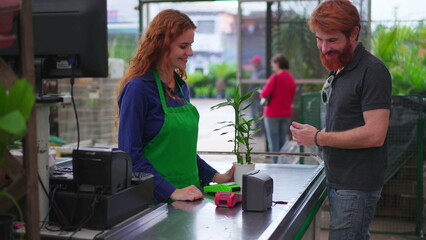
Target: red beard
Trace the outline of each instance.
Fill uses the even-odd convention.
[[[348,63],[352,60],[353,56],[352,47],[352,45],[348,42],[342,52],[335,50],[329,51],[331,52],[323,53],[320,49],[320,55],[321,61],[325,68],[326,68],[330,71],[337,71],[337,70],[342,68]],[[339,55],[338,58],[329,60],[324,56],[328,53],[335,53]]]

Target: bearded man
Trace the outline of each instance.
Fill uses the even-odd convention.
[[[387,149],[386,138],[391,106],[391,78],[388,70],[382,61],[368,52],[358,40],[361,27],[359,14],[355,6],[349,0],[327,0],[318,5],[312,14],[309,23],[311,29],[315,34],[322,63],[330,72],[329,77],[325,82],[321,94],[322,101],[326,106],[326,128],[321,131],[310,125],[293,122],[290,127],[294,140],[301,145],[317,145],[323,148],[327,187],[327,193],[330,209],[330,226],[329,239],[335,240],[350,239],[360,240],[369,238],[369,229],[384,183],[384,173],[387,161]]]

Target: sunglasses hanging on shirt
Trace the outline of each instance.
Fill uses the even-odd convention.
[[[324,104],[328,104],[331,95],[332,89],[332,82],[333,82],[335,78],[335,74],[333,72],[327,79],[324,84],[321,91],[321,97],[322,101]]]

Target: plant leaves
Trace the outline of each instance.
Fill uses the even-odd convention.
[[[252,101],[247,104],[245,102],[251,98],[253,94],[258,89],[255,89],[246,94],[242,96],[239,94],[241,94],[239,85],[237,85],[234,94],[234,98],[227,98],[228,101],[217,104],[209,109],[214,110],[226,106],[232,106],[234,110],[234,121],[223,121],[218,123],[223,124],[228,124],[213,130],[216,131],[221,130],[226,127],[233,127],[234,131],[234,139],[228,140],[228,142],[234,142],[234,148],[232,151],[236,155],[238,163],[244,163],[243,158],[240,153],[240,145],[244,146],[247,152],[246,161],[250,163],[250,151],[252,150],[250,140],[253,140],[251,134],[255,132],[251,127],[252,123],[256,121],[255,119],[245,119],[246,113],[245,115],[244,110],[248,109],[253,103]],[[224,135],[230,132],[224,132],[220,135]]]
[[[26,123],[26,121],[18,109],[13,111],[4,115],[0,117],[0,129],[12,135],[17,135],[16,137],[24,136],[27,130]]]
[[[218,104],[211,107],[210,108],[211,111],[217,109],[227,106],[232,106],[233,104],[232,102],[228,101],[224,102]]]
[[[23,116],[25,121],[28,120],[34,103],[35,99],[34,91],[32,86],[27,80],[23,79],[19,79],[11,88],[8,95],[7,100],[6,112],[13,111],[11,110],[17,109]]]
[[[239,136],[236,136],[236,140],[241,143],[244,143],[244,141],[243,137]]]
[[[250,98],[251,98],[252,94],[253,96],[254,90],[251,91],[247,93],[241,97],[241,102],[243,102]]]
[[[249,108],[253,103],[252,101],[251,103],[246,106],[245,107],[240,110],[243,111]]]

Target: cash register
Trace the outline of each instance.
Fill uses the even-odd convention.
[[[83,148],[73,151],[72,158],[72,173],[68,172],[65,174],[52,174],[50,179],[51,191],[51,203],[50,220],[60,225],[65,230],[71,230],[83,227],[97,229],[107,229],[137,213],[145,209],[154,202],[153,191],[153,175],[147,173],[132,175],[132,164],[130,156],[125,152],[118,149],[110,148]]]

